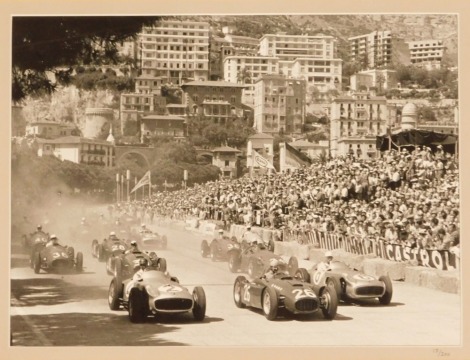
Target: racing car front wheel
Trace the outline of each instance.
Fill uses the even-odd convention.
[[[210,251],[210,248],[207,241],[205,240],[203,240],[201,244],[201,250],[200,248],[201,255],[204,259],[205,258],[209,255]]]
[[[299,266],[298,265],[298,260],[295,256],[291,256],[289,259],[288,266],[289,275],[294,276]]]
[[[385,286],[385,293],[379,298],[379,302],[383,305],[389,305],[391,301],[392,297],[393,291],[392,283],[389,276],[387,275],[388,276],[383,276],[379,277],[379,281],[383,282]]]
[[[321,292],[322,307],[321,307],[324,318],[331,320],[336,316],[338,304],[338,296],[334,288],[335,287],[331,287],[325,286]]]
[[[111,282],[108,293],[108,300],[109,308],[112,310],[119,310],[120,304],[120,303],[119,299],[122,298],[123,292],[123,285],[117,282],[114,278]]]
[[[95,238],[92,242],[92,256],[96,258],[97,257],[97,253],[96,251],[98,244],[98,242]]]
[[[303,282],[305,282],[309,283],[310,281],[310,275],[306,269],[304,268],[298,268],[295,274],[295,278]]]
[[[228,262],[229,270],[233,273],[237,272],[238,271],[240,267],[241,261],[239,254],[235,252],[235,253],[230,254],[229,260]]]
[[[274,289],[270,287],[266,287],[263,293],[262,298],[262,306],[263,312],[268,320],[273,320],[277,317],[278,309],[278,298],[276,293]]]
[[[339,299],[340,298],[342,293],[340,281],[336,278],[335,277],[331,277],[327,279],[326,282],[327,287],[333,288],[335,291]]]
[[[165,258],[161,258],[159,259],[158,260],[158,270],[164,272],[167,270],[167,263]]]
[[[40,271],[41,259],[40,253],[37,253],[34,257],[34,271],[37,275]]]
[[[132,288],[129,295],[129,304],[128,306],[129,318],[132,323],[139,323],[143,322],[147,314],[147,308],[146,295],[143,290],[136,288]]]
[[[194,288],[193,292],[193,296],[194,304],[192,312],[193,312],[194,319],[197,321],[203,321],[205,317],[206,307],[206,297],[203,288],[198,286]]]
[[[235,281],[233,291],[234,300],[235,304],[238,308],[244,308],[247,306],[243,303],[242,299],[243,293],[242,295],[244,284],[248,280],[243,276],[238,276]]]
[[[79,251],[76,255],[76,260],[75,267],[77,272],[82,272],[83,270],[83,254],[80,252]]]

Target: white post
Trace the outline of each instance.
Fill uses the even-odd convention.
[[[280,154],[280,164],[279,168],[281,173],[283,173],[286,169],[286,149],[285,142],[281,142],[280,144],[279,142]]]

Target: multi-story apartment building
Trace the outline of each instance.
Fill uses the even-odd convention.
[[[139,35],[139,39],[141,48],[141,67],[143,75],[163,76],[167,77],[170,83],[178,85],[189,79],[194,80],[207,80],[209,77],[209,24],[205,22],[170,20],[164,20],[157,23],[155,27],[144,27],[142,31]]]
[[[242,152],[236,149],[226,146],[223,146],[212,149],[213,156],[212,161],[212,165],[219,167],[221,170],[222,177],[227,178],[238,178],[238,172],[239,164],[238,155]]]
[[[386,66],[392,64],[392,33],[389,31],[375,31],[371,33],[348,38],[350,45],[351,59],[361,64],[362,69],[373,69],[382,66]]]
[[[423,40],[419,41],[414,41],[408,42],[411,63],[416,66],[423,67],[429,70],[434,69],[439,69],[441,65],[441,61],[444,54],[445,48],[442,40]]]
[[[110,142],[102,140],[92,139],[76,136],[67,136],[49,140],[41,139],[37,139],[38,147],[38,156],[45,156],[50,155],[55,156],[62,160],[66,160],[80,164],[97,165],[106,167],[110,167],[114,166],[115,160],[115,152],[114,145]]]
[[[254,105],[254,84],[259,77],[265,74],[279,74],[279,59],[275,57],[270,57],[254,55],[255,56],[241,55],[237,55],[235,56],[227,56],[224,61],[224,80],[233,83],[243,83],[247,85],[247,87],[243,92],[243,103],[250,105]]]
[[[301,57],[321,59],[333,59],[335,56],[335,45],[336,39],[332,36],[320,35],[287,35],[284,33],[279,33],[277,34],[265,34],[259,41],[259,54],[264,56],[277,57],[281,60],[289,60],[291,61]]]
[[[299,78],[304,79],[307,83],[307,88],[314,86],[320,91],[323,92],[334,89],[341,90],[342,76],[342,59],[328,59],[306,58],[300,57],[293,61],[291,70],[288,74],[295,78]]]
[[[186,105],[188,116],[203,116],[213,119],[215,123],[224,123],[229,119],[240,118],[244,117],[244,107],[242,103],[242,91],[245,85],[223,81],[194,81],[181,85],[184,92],[184,98],[183,102]]]
[[[141,75],[136,78],[135,83],[135,92],[142,94],[156,94],[161,95],[161,90],[162,86],[168,83],[168,78],[161,76],[145,75]]]
[[[80,135],[80,132],[76,125],[72,124],[61,123],[50,121],[34,121],[36,122],[29,123],[26,127],[26,135],[34,136],[39,138],[52,139],[67,136],[76,136]]]
[[[150,92],[151,93],[125,93],[121,94],[120,105],[121,132],[124,128],[127,121],[137,121],[142,114],[149,112],[155,113],[163,115],[166,111],[166,98],[158,94]]]
[[[355,155],[353,156],[364,159],[376,156],[376,136],[385,134],[395,116],[395,108],[387,106],[387,101],[385,97],[374,97],[367,93],[356,92],[351,95],[336,97],[331,104],[331,121],[330,138],[331,154],[333,157],[338,156]]]
[[[149,114],[142,117],[140,122],[141,130],[142,141],[144,137],[156,136],[170,136],[176,138],[184,138],[185,134],[185,118],[180,116],[168,115]]]
[[[254,126],[258,132],[269,133],[276,133],[283,132],[289,134],[301,133],[305,117],[306,81],[301,79],[291,79],[284,75],[262,75],[255,84]]]

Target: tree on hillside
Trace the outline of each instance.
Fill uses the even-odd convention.
[[[47,16],[13,16],[12,39],[12,101],[17,102],[29,95],[37,95],[54,92],[57,84],[48,77],[48,73],[53,73],[58,83],[69,83],[74,66],[85,64],[116,63],[118,56],[117,45],[121,42],[136,35],[145,26],[152,26],[160,17],[150,16],[146,17],[138,16]]]

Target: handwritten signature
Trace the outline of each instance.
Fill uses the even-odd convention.
[[[450,356],[450,353],[436,348],[437,349],[433,349],[433,354],[440,357],[445,357]]]

